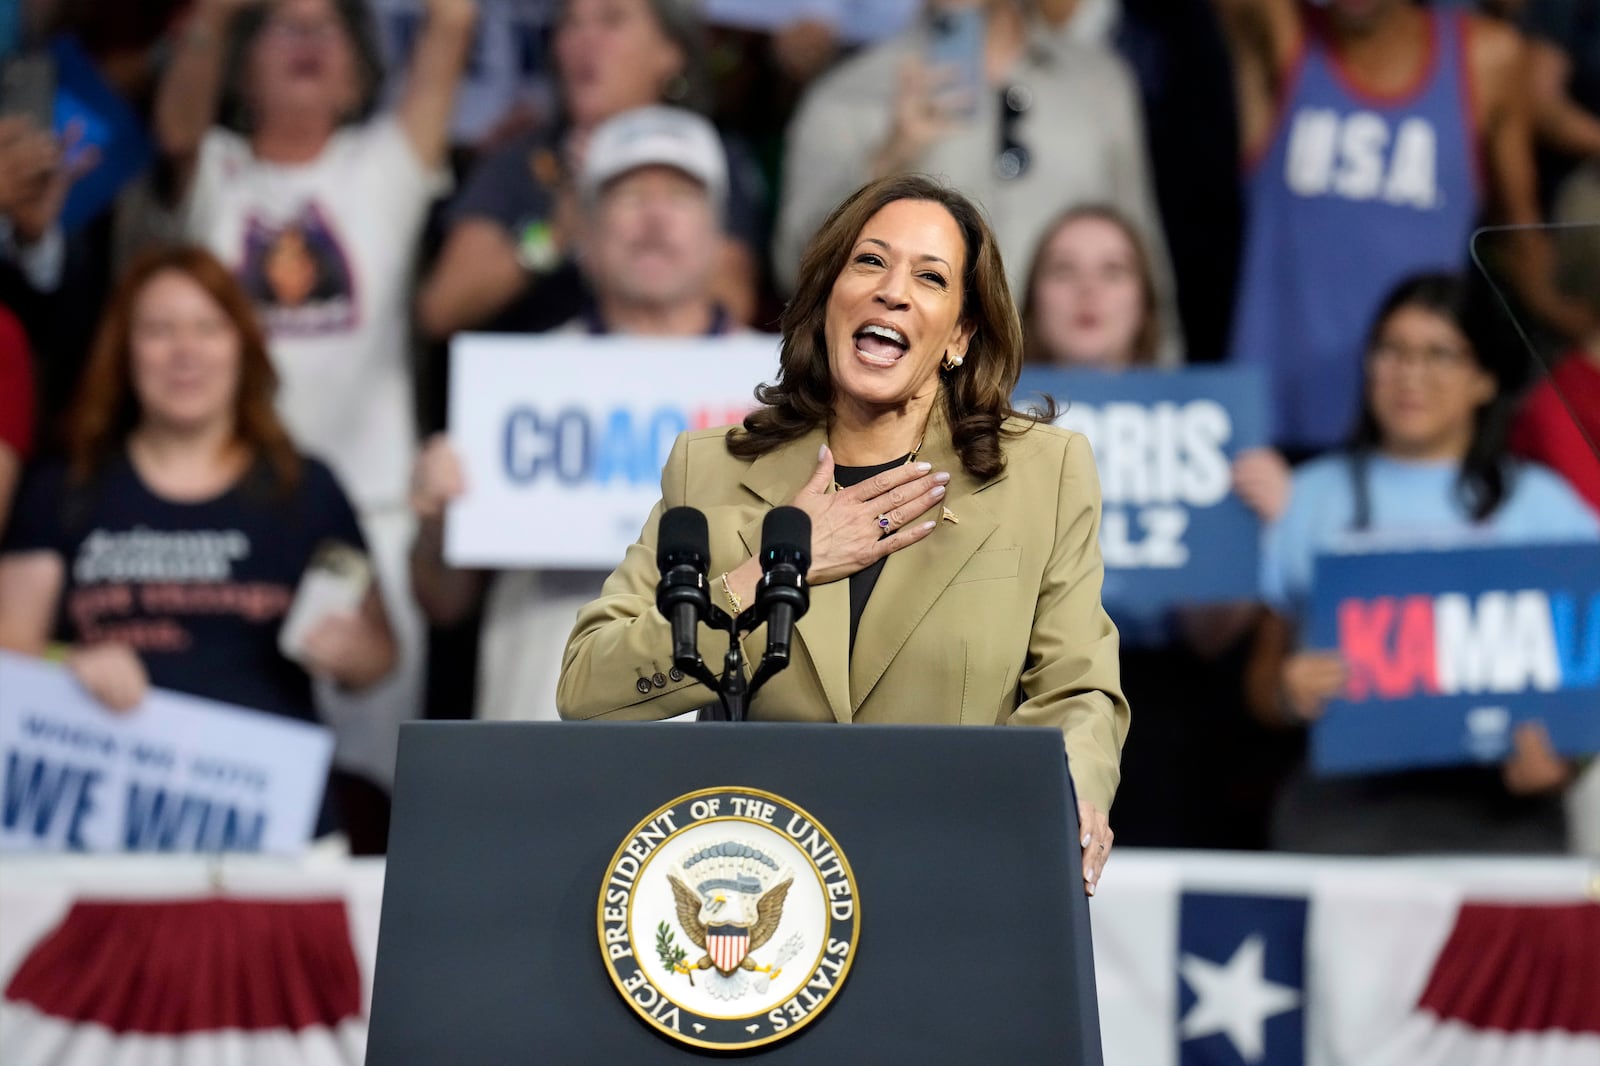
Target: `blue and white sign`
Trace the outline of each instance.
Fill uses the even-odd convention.
[[[637,538],[660,494],[660,476],[675,437],[686,430],[735,425],[755,406],[754,387],[777,376],[777,337],[752,335],[675,340],[575,335],[464,335],[452,341],[449,434],[465,468],[466,492],[447,513],[445,556],[455,566],[612,570]]]
[[[333,734],[321,727],[164,690],[152,690],[137,710],[113,715],[87,694],[63,666],[0,651],[0,851],[203,852],[230,851],[292,853],[304,848],[315,827],[333,750]]]
[[[1512,728],[1526,719],[1542,720],[1558,753],[1577,756],[1600,751],[1600,552],[1593,544],[1322,556],[1315,562],[1309,647],[1339,651],[1349,672],[1344,694],[1331,703],[1312,731],[1312,765],[1323,773],[1366,772],[1503,760],[1510,752]]]
[[[1115,616],[1119,607],[1146,616],[1177,604],[1252,599],[1258,594],[1260,523],[1255,514],[1232,493],[1232,462],[1241,450],[1266,444],[1265,389],[1258,372],[1242,368],[1194,368],[1182,370],[1129,370],[1121,372],[1027,368],[1016,392],[1018,407],[1028,407],[1041,393],[1054,397],[1061,409],[1057,425],[1085,434],[1093,448],[1100,479],[1103,505],[1101,546],[1105,567],[1103,599]]]

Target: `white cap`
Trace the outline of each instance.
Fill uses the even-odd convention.
[[[602,123],[594,130],[586,152],[580,187],[585,201],[593,202],[607,183],[631,171],[646,166],[667,166],[685,173],[706,187],[719,213],[724,205],[728,181],[726,156],[720,138],[711,123],[693,111],[665,106],[649,106],[626,111]]]

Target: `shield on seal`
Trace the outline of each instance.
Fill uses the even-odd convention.
[[[749,951],[750,933],[748,928],[739,926],[726,925],[707,927],[706,949],[717,969],[729,974],[738,967]]]

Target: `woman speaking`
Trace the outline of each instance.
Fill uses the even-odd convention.
[[[655,609],[657,523],[665,509],[684,504],[704,510],[710,527],[712,591],[732,613],[751,602],[761,570],[756,556],[764,515],[775,505],[799,506],[812,519],[811,607],[798,624],[791,664],[755,696],[749,715],[758,720],[1053,726],[1062,730],[1083,826],[1084,880],[1091,895],[1112,843],[1108,819],[1130,713],[1119,684],[1117,632],[1101,605],[1100,498],[1088,442],[1011,408],[1022,360],[1023,337],[993,235],[975,207],[961,195],[920,176],[896,176],[865,186],[833,211],[803,256],[798,289],[783,313],[780,380],[756,391],[762,405],[734,429],[690,432],[677,439],[663,473],[663,498],[599,598],[580,610],[557,689],[560,713],[570,719],[661,719],[713,701],[707,688],[671,669],[669,622]],[[700,650],[707,661],[719,661],[726,636],[707,631]]]

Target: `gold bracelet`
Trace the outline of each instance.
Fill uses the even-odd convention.
[[[723,590],[732,608],[732,613],[737,617],[741,612],[741,603],[738,597],[732,589],[728,579],[728,573],[724,572],[720,579]]]

